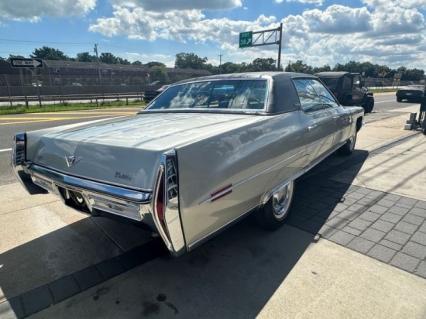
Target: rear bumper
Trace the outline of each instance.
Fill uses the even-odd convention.
[[[91,212],[96,209],[138,221],[143,221],[148,224],[152,224],[151,212],[150,208],[152,196],[152,192],[143,192],[115,186],[72,176],[61,173],[60,172],[27,162],[23,164],[14,166],[16,175],[25,188],[32,194],[49,192],[56,195],[60,196],[65,202],[70,199],[70,191],[79,194],[83,197],[88,208]]]
[[[186,251],[186,246],[184,240],[183,230],[181,226],[180,217],[178,206],[172,207],[169,203],[165,212],[167,227],[167,235],[165,234],[164,229],[160,224],[156,215],[153,203],[154,197],[153,193],[133,190],[102,183],[68,175],[29,162],[25,162],[20,164],[13,163],[14,171],[18,179],[27,191],[31,194],[40,194],[49,192],[60,197],[65,204],[69,205],[78,193],[84,201],[84,207],[91,212],[98,210],[117,215],[130,219],[145,223],[155,229],[159,232],[166,246],[172,255],[176,256],[180,255]],[[70,205],[76,209],[82,210],[74,205]]]

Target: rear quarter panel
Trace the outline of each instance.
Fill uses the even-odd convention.
[[[181,147],[177,149],[179,176],[180,209],[186,242],[189,249],[193,248],[207,237],[259,205],[262,195],[284,180],[300,171],[306,163],[300,114],[298,111],[272,116],[259,116],[259,120],[254,123]],[[227,185],[232,185],[232,192],[226,196],[210,202],[211,194]]]

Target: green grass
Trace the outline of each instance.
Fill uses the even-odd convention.
[[[374,93],[380,93],[391,92],[395,92],[398,90],[395,88],[373,88],[375,89],[370,89],[368,90]]]
[[[11,106],[0,106],[0,115],[11,114],[36,113],[49,112],[70,111],[79,110],[98,109],[124,107],[145,107],[145,102],[139,101],[129,101],[127,105],[125,101],[111,101],[109,102],[101,102],[97,105],[94,103],[71,103],[49,104],[40,106],[38,105],[29,105],[27,108],[25,105],[19,104]]]

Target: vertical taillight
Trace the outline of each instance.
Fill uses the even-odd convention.
[[[161,168],[158,177],[158,182],[157,180],[158,185],[156,190],[155,203],[155,213],[162,226],[163,230],[167,233],[167,228],[165,222],[165,210],[166,206],[165,189],[165,173],[163,168]]]
[[[26,134],[24,133],[19,133],[14,136],[14,140],[12,156],[12,163],[15,167],[16,166],[24,164],[26,157]]]
[[[174,150],[164,154],[161,158],[156,183],[154,190],[153,203],[153,216],[157,229],[170,251],[175,255],[181,254],[185,249],[185,242],[179,208],[178,166],[176,153]]]

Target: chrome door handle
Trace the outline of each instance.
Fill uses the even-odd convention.
[[[310,131],[317,127],[317,124],[311,124],[313,125],[309,125],[307,128],[308,131]]]

